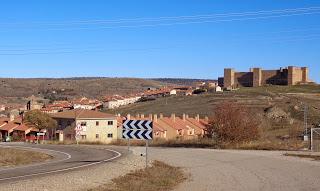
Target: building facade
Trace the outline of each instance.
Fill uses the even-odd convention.
[[[60,141],[69,140],[75,140],[76,133],[74,128],[77,126],[81,126],[82,131],[80,133],[80,141],[99,142],[109,143],[114,140],[118,139],[119,134],[117,126],[117,121],[116,116],[109,114],[91,110],[75,109],[76,110],[71,110],[57,113],[52,115],[52,118],[56,120],[58,124],[56,135]]]
[[[263,70],[260,68],[253,68],[248,72],[236,72],[233,68],[228,68],[224,69],[224,77],[222,83],[221,77],[219,83],[222,84],[224,88],[252,87],[256,87],[266,85],[293,85],[311,83],[308,77],[309,73],[309,69],[306,67],[298,67],[290,66],[285,68],[281,68],[278,70]]]

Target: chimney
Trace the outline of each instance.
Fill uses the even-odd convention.
[[[160,119],[164,118],[163,117],[163,114],[161,112],[160,114]]]
[[[186,121],[186,114],[183,114],[182,119],[183,117],[183,121]]]
[[[189,117],[188,113],[187,115],[186,113],[186,119],[190,118]]]
[[[144,117],[144,114],[141,114],[141,119],[145,118]]]
[[[127,120],[130,120],[131,118],[130,114],[127,114]]]
[[[208,122],[209,120],[208,116],[205,116],[205,121]]]
[[[176,120],[176,118],[174,112],[172,115],[171,113],[171,118],[173,121],[174,123]]]
[[[152,122],[153,117],[152,119],[152,114],[149,114],[149,120],[151,120]]]
[[[198,115],[197,113],[196,117],[195,117],[198,122],[200,121],[199,113]]]
[[[10,114],[9,119],[10,117],[10,121],[14,121],[15,117],[13,114]]]
[[[116,115],[119,117],[121,117],[121,114],[119,113]]]
[[[158,118],[157,114],[154,114],[153,122],[154,120],[154,122],[158,122]]]
[[[138,114],[136,114],[136,118],[139,119],[140,117],[140,115]]]

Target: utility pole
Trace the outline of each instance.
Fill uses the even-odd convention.
[[[308,107],[306,104],[304,107],[304,121],[305,135],[309,134],[308,133],[308,115],[307,117],[308,113]]]

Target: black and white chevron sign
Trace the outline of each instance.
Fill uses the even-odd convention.
[[[153,125],[152,121],[146,120],[127,120],[123,121],[123,136],[121,136],[125,139],[134,139],[147,140],[151,140],[153,137]]]
[[[130,129],[123,129],[123,138],[126,139],[135,139],[148,140],[152,140],[152,130],[140,130],[134,129],[136,130]]]
[[[153,127],[152,122],[153,121],[145,120],[124,120],[123,123],[123,128],[126,129],[131,129],[148,130],[152,130]]]

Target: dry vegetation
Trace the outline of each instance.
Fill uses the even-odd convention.
[[[297,154],[287,153],[283,155],[285,156],[289,156],[303,158],[314,159],[312,160],[320,161],[320,155],[303,154]]]
[[[134,191],[167,191],[171,190],[179,184],[186,180],[186,177],[184,173],[181,168],[171,166],[159,161],[154,161],[151,167],[144,169],[138,170],[117,178],[113,179],[111,184],[104,185],[98,188],[88,190],[91,191],[129,191],[127,190]]]
[[[0,167],[7,167],[20,165],[24,165],[33,163],[40,162],[52,159],[52,156],[42,153],[31,151],[22,150],[18,149],[6,148],[0,148]]]
[[[212,93],[194,96],[180,96],[167,98],[163,98],[148,102],[136,104],[114,110],[111,112],[125,114],[129,113],[133,115],[137,114],[162,113],[169,116],[173,113],[180,115],[187,112],[190,116],[198,114],[202,116],[212,116],[219,105],[224,102],[228,102],[232,104],[244,105],[257,115],[255,117],[261,121],[260,138],[249,142],[232,144],[228,143],[218,145],[214,142],[208,147],[219,148],[259,149],[268,150],[296,150],[308,147],[307,143],[302,141],[303,128],[304,104],[308,105],[308,121],[310,125],[320,123],[320,85],[302,85],[300,86],[273,86],[253,88],[241,88],[240,90],[232,92]],[[169,145],[177,145],[194,146],[198,144],[183,144],[184,141],[178,140],[172,140]],[[197,143],[202,141],[193,141]],[[162,145],[167,146],[164,142]]]
[[[158,87],[162,84],[160,82],[149,80],[133,78],[75,78],[47,79],[44,78],[40,79],[32,79],[4,78],[0,78],[0,97],[2,97],[2,101],[7,100],[4,101],[11,103],[23,103],[26,101],[21,98],[32,96],[30,95],[39,95],[43,97],[50,98],[70,98],[82,96],[92,97],[96,98],[100,96],[116,94],[126,94],[135,92],[139,92],[149,87]]]

